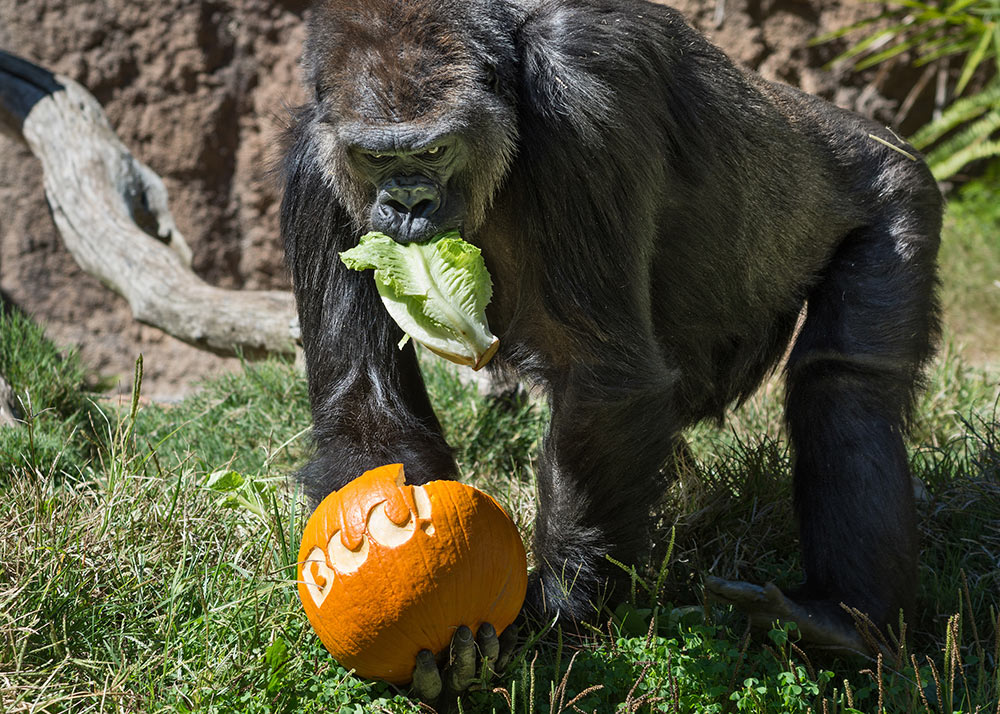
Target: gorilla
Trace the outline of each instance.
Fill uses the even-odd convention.
[[[398,348],[402,334],[382,306],[371,275],[349,271],[337,257],[369,229],[406,243],[455,229],[481,249],[495,286],[488,321],[502,342],[493,367],[541,388],[552,412],[537,469],[537,506],[527,610],[574,621],[595,617],[595,605],[623,574],[609,559],[640,564],[654,537],[652,507],[667,485],[681,429],[747,398],[786,355],[786,416],[793,452],[794,490],[805,579],[794,591],[709,578],[708,589],[759,619],[789,618],[818,643],[861,647],[848,605],[884,628],[914,606],[918,546],[904,432],[923,368],[937,336],[936,264],[943,199],[924,161],[890,130],[817,98],[739,68],[669,7],[638,0],[321,0],[311,10],[303,64],[310,100],[296,112],[286,140],[281,228],[298,307],[314,427],[315,455],[299,475],[310,498],[318,500],[369,468],[401,461],[412,484],[456,475],[456,466],[427,396],[412,345]]]

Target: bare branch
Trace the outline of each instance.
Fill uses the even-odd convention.
[[[2,375],[0,375],[0,428],[7,426],[15,426],[19,423],[15,397],[12,389]]]
[[[135,318],[193,345],[221,354],[294,353],[298,330],[292,294],[281,291],[236,291],[212,287],[190,271],[191,252],[177,228],[167,205],[167,192],[161,180],[150,168],[132,156],[116,136],[97,100],[83,87],[69,78],[59,76],[6,52],[0,51],[0,128],[24,142],[42,163],[46,195],[56,224],[67,247],[80,266],[127,300]]]

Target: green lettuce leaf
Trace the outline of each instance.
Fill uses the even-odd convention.
[[[485,365],[497,350],[500,341],[490,332],[484,311],[492,296],[492,283],[479,249],[461,238],[457,230],[439,235],[426,243],[400,244],[383,233],[373,232],[363,235],[358,246],[340,254],[341,260],[350,268],[356,270],[373,269],[377,289],[388,312],[406,334],[446,359],[478,369]]]

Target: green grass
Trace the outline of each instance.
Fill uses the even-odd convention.
[[[249,365],[239,374],[208,381],[178,406],[94,403],[80,362],[45,340],[40,329],[16,313],[0,317],[0,367],[26,405],[26,425],[0,431],[0,484],[5,505],[0,520],[0,712],[422,712],[403,690],[354,678],[331,660],[309,627],[291,581],[305,512],[288,474],[308,456],[308,409],[304,381],[294,365],[276,361]],[[463,712],[930,712],[1000,712],[1000,434],[995,350],[966,358],[972,327],[993,314],[986,300],[961,302],[963,291],[1000,271],[981,235],[996,217],[972,199],[952,210],[941,262],[969,278],[946,285],[944,300],[968,317],[955,328],[931,371],[913,423],[911,462],[928,495],[918,506],[923,548],[917,618],[907,624],[909,648],[881,661],[846,660],[799,648],[790,627],[750,636],[739,613],[704,602],[700,579],[706,572],[759,582],[795,583],[800,574],[791,506],[787,442],[781,426],[781,390],[776,381],[732,415],[722,429],[702,425],[687,434],[692,453],[671,493],[661,571],[636,577],[631,600],[583,635],[554,634],[528,642],[501,680],[460,700]],[[543,409],[529,402],[484,400],[435,359],[425,363],[430,390],[464,477],[496,495],[530,537],[533,461],[546,424]],[[977,259],[950,254],[968,244]]]
[[[14,388],[19,416],[27,422],[24,429],[0,429],[0,453],[22,468],[30,462],[43,463],[54,472],[63,472],[72,476],[94,453],[94,430],[93,421],[97,414],[88,396],[89,385],[85,369],[74,350],[61,354],[55,345],[48,340],[40,329],[14,309],[7,309],[0,303],[0,372]],[[4,481],[4,473],[0,469],[0,487]]]
[[[980,181],[970,184],[962,190],[960,199],[951,203],[947,212],[941,252],[942,301],[946,323],[968,357],[977,361],[989,362],[995,367],[1000,366],[1000,203],[996,189],[1000,184],[1000,163],[995,163]]]

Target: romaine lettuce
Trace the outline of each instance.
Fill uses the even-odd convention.
[[[461,238],[456,230],[438,236],[425,243],[399,244],[384,233],[372,232],[363,236],[358,246],[339,254],[342,260],[350,269],[361,270],[373,269],[377,289],[388,312],[405,333],[437,354],[451,361],[478,369],[485,365],[497,350],[500,341],[490,332],[484,311],[492,296],[492,283],[479,249]]]

